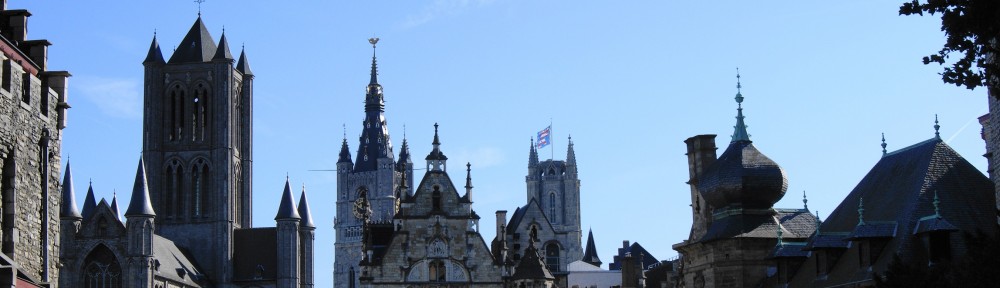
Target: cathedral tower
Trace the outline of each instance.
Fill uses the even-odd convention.
[[[155,35],[144,63],[145,69],[143,155],[148,173],[149,192],[153,208],[157,213],[155,226],[157,234],[171,239],[180,246],[187,247],[212,281],[227,281],[232,278],[233,234],[235,229],[251,227],[251,184],[252,75],[245,54],[241,54],[236,67],[225,34],[216,44],[199,16],[167,62],[164,59]]]
[[[398,200],[410,192],[400,190],[403,173],[411,180],[413,166],[405,141],[398,162],[394,159],[393,150],[384,113],[385,102],[382,87],[378,82],[377,62],[373,51],[370,82],[367,86],[364,105],[365,115],[358,145],[356,159],[352,162],[349,148],[345,135],[339,156],[337,167],[337,203],[335,224],[336,234],[335,251],[334,282],[336,287],[358,287],[359,262],[362,258],[362,241],[363,222],[359,213],[354,213],[356,206],[365,206],[371,209],[370,221],[378,223],[391,221],[398,209]],[[379,39],[373,38],[368,40],[374,48]]]

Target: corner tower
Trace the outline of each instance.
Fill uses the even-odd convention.
[[[374,50],[379,38],[372,38],[368,40],[373,47],[370,81],[366,88],[364,111],[365,115],[358,144],[356,157],[353,162],[345,135],[339,156],[337,167],[337,200],[335,224],[336,235],[335,246],[334,281],[336,287],[359,287],[358,274],[361,270],[358,265],[362,258],[362,239],[363,223],[360,214],[354,213],[355,205],[367,206],[371,209],[370,220],[375,223],[389,223],[397,212],[399,198],[404,197],[399,190],[404,172],[411,180],[413,166],[405,145],[400,155],[400,162],[396,162],[384,112],[385,105],[382,87],[378,82],[377,63]]]
[[[240,55],[239,63],[236,67],[224,33],[218,42],[214,41],[200,15],[168,61],[164,59],[155,35],[144,63],[145,70],[143,156],[146,162],[151,203],[157,214],[155,227],[158,234],[173,240],[178,246],[187,247],[212,281],[228,281],[232,276],[231,268],[233,235],[234,229],[251,228],[251,184],[252,74],[245,54]]]

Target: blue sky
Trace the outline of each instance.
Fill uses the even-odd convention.
[[[937,17],[898,17],[898,1],[776,1],[767,3],[740,1],[535,1],[511,0],[365,1],[211,1],[202,4],[203,19],[216,40],[224,30],[235,55],[244,43],[255,75],[254,226],[272,226],[286,172],[295,186],[306,184],[317,225],[316,282],[321,288],[331,285],[335,174],[308,170],[334,168],[345,126],[350,146],[356,150],[372,50],[366,38],[378,36],[379,81],[384,86],[388,124],[397,152],[405,131],[418,166],[430,148],[434,122],[440,123],[442,147],[454,167],[472,161],[475,204],[487,243],[493,236],[492,212],[524,205],[529,138],[553,121],[554,152],[544,148],[540,156],[565,159],[566,137],[573,134],[582,182],[582,225],[594,229],[599,254],[607,264],[623,240],[638,241],[660,260],[677,255],[670,247],[687,237],[691,220],[684,139],[699,134],[717,134],[720,148],[726,147],[735,121],[735,67],[741,67],[746,121],[755,146],[782,166],[789,180],[789,192],[775,207],[800,208],[803,189],[809,194],[809,207],[825,217],[881,157],[880,133],[885,132],[890,152],[932,137],[935,113],[941,118],[941,138],[985,172],[984,147],[975,118],[986,113],[986,93],[941,84],[938,66],[924,66],[919,58],[938,50],[944,40]],[[167,58],[197,17],[197,4],[190,1],[8,1],[9,9],[30,9],[29,38],[50,40],[49,69],[71,71],[69,125],[64,131],[62,154],[73,162],[77,191],[84,191],[91,178],[98,198],[130,192],[134,166],[141,149],[142,64],[154,30]],[[465,171],[451,169],[454,182],[461,183]]]

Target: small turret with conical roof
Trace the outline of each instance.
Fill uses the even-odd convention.
[[[93,185],[91,181],[88,185],[88,189],[82,209],[82,215],[83,219],[88,219],[92,216],[95,211],[96,207],[96,201],[93,189]]]
[[[290,184],[288,179],[286,177],[286,182],[281,198],[277,214],[274,219],[276,220],[293,219],[301,219],[301,218],[295,206],[293,197],[290,188]]]
[[[154,36],[150,45],[149,50],[143,64],[147,65],[154,64],[165,64],[164,58],[163,58],[161,50],[157,40],[156,34],[154,31]]]
[[[231,64],[234,59],[230,51],[228,42],[226,38],[224,31],[221,37],[219,43],[212,60],[215,61],[225,61]]]
[[[308,202],[307,200],[305,186],[303,185],[301,194],[297,209],[298,214],[301,218],[301,222],[300,224],[304,227],[315,227],[311,214]]]
[[[134,216],[144,216],[153,217],[155,214],[150,201],[144,162],[142,158],[140,159],[137,170],[132,194],[129,206],[125,214],[127,218]]]
[[[467,162],[467,175],[465,189],[466,187],[466,192],[464,196],[462,197],[462,201],[466,202],[467,203],[471,203],[472,201],[472,191],[473,185],[472,187],[471,170],[471,163]]]
[[[599,267],[602,265],[602,261],[600,259],[597,254],[596,247],[593,234],[591,229],[588,233],[588,238],[583,259],[581,260],[592,265]]]
[[[65,219],[74,219],[78,220],[82,218],[75,201],[75,194],[73,184],[72,174],[69,162],[67,162],[66,169],[64,173],[64,178],[62,184],[62,201],[60,204],[60,218]]]
[[[246,55],[245,49],[244,47],[241,51],[236,67],[237,71],[241,72],[244,76],[253,76],[253,73],[250,67],[250,65]]]
[[[308,202],[304,184],[298,205],[298,214],[302,217],[299,228],[300,252],[301,261],[299,281],[302,287],[313,287],[314,274],[313,276],[314,261],[313,261],[315,233],[315,226],[313,222]]]
[[[300,255],[300,222],[301,218],[295,205],[288,178],[286,178],[285,186],[281,198],[277,215],[275,217],[277,224],[277,250],[279,256],[277,266],[277,287],[298,287],[298,278],[301,272],[299,265]]]

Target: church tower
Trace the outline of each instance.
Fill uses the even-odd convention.
[[[362,258],[362,241],[363,223],[360,211],[354,209],[364,206],[371,210],[369,221],[376,223],[390,223],[398,209],[398,200],[411,192],[400,190],[403,173],[411,180],[413,166],[405,141],[397,163],[394,157],[384,112],[385,105],[382,87],[378,82],[377,62],[374,53],[374,49],[379,39],[373,38],[368,40],[373,46],[373,52],[370,81],[366,88],[365,103],[364,108],[365,114],[355,160],[351,161],[351,156],[346,137],[343,141],[337,165],[337,201],[335,225],[336,232],[334,278],[335,287],[359,287],[358,276],[361,270],[358,265]]]
[[[224,33],[216,44],[199,16],[167,62],[164,59],[155,35],[143,64],[145,68],[143,155],[148,173],[149,196],[156,213],[156,233],[170,239],[179,246],[187,247],[197,262],[212,281],[225,282],[232,278],[233,230],[251,227],[251,146],[253,79],[246,56],[242,52],[236,67]]]

